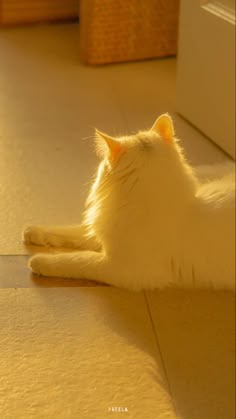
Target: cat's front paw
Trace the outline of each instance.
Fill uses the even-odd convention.
[[[32,257],[31,257],[29,261],[28,266],[34,274],[45,276],[50,276],[50,264],[48,255],[42,254],[37,254]]]
[[[26,228],[23,233],[23,240],[26,245],[33,244],[37,245],[44,246],[47,244],[45,234],[41,226],[30,226]]]

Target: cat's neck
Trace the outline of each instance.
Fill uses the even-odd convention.
[[[154,195],[159,197],[159,204],[164,206],[169,205],[183,205],[187,202],[194,200],[196,196],[199,185],[198,179],[190,165],[184,160],[182,161],[173,161],[173,164],[169,164],[166,170],[158,166],[158,161],[148,167],[144,168],[143,179],[142,185],[144,196],[150,196],[152,200]]]

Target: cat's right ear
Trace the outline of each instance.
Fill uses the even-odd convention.
[[[96,128],[95,132],[96,152],[99,158],[103,159],[107,157],[110,161],[114,161],[118,156],[121,152],[123,147],[122,147],[120,142],[112,137],[99,131]]]
[[[157,119],[151,129],[151,130],[156,132],[161,137],[166,141],[171,142],[173,141],[175,134],[174,129],[173,122],[169,114],[163,114]]]

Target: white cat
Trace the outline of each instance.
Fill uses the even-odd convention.
[[[232,290],[235,286],[235,186],[234,171],[221,179],[202,183],[185,159],[174,133],[173,122],[167,113],[158,118],[151,130],[120,138],[114,139],[96,130],[97,151],[102,160],[98,168],[96,179],[91,188],[82,225],[63,227],[28,227],[24,233],[24,242],[40,245],[62,246],[79,249],[70,253],[46,254],[37,254],[30,259],[29,266],[34,273],[52,277],[85,278],[135,290],[161,288],[172,286],[183,287],[207,287]]]

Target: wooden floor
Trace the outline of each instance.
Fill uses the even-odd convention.
[[[131,132],[151,126],[158,114],[169,111],[174,118],[177,136],[181,137],[188,159],[195,165],[227,161],[226,156],[178,115],[175,107],[176,59],[167,59],[93,68],[83,66],[79,61],[77,25],[49,25],[2,30],[0,34],[0,306],[0,417],[4,419],[59,418],[103,419],[111,416],[115,408],[128,409],[124,413],[128,418],[147,419],[181,418],[186,419],[233,419],[235,415],[234,406],[235,384],[234,380],[235,360],[235,300],[231,293],[173,291],[132,293],[88,281],[43,278],[32,276],[27,267],[28,254],[34,250],[25,248],[21,239],[23,227],[30,224],[71,224],[80,220],[91,177],[97,165],[92,138],[95,126],[111,134]]]

